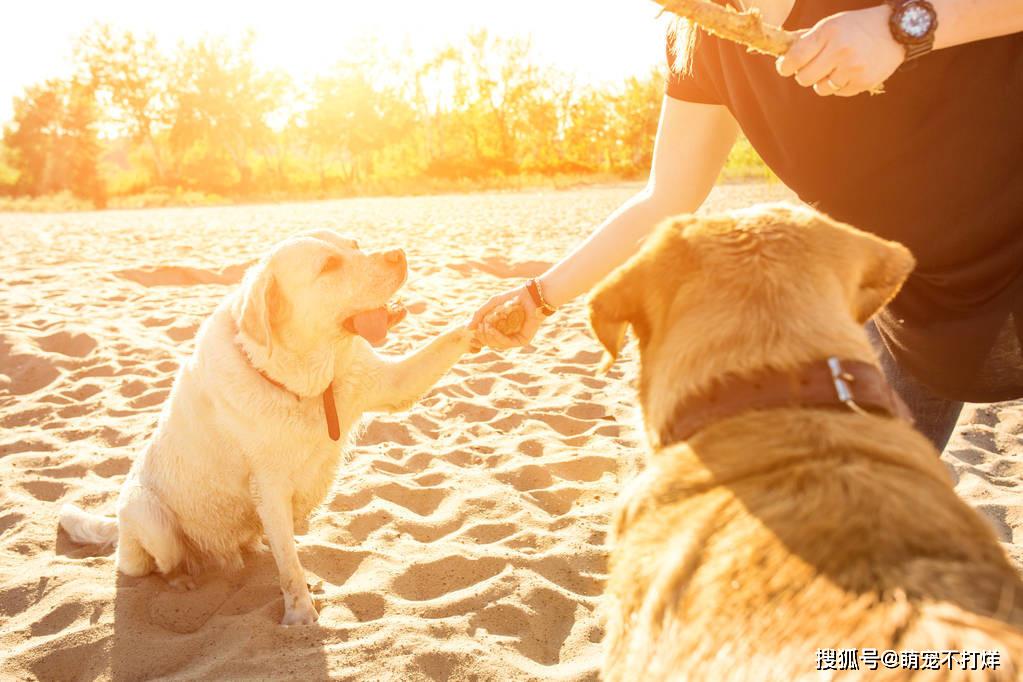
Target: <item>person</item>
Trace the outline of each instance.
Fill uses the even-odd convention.
[[[867,330],[888,379],[910,408],[918,428],[942,451],[955,426],[964,402],[995,402],[1023,397],[1023,41],[1023,11],[1018,0],[894,0],[878,6],[876,0],[746,0],[743,9],[757,8],[766,22],[797,31],[798,38],[783,57],[776,60],[684,25],[669,36],[668,56],[671,69],[662,106],[648,183],[563,259],[535,280],[532,293],[523,285],[492,297],[475,312],[471,324],[486,345],[501,349],[529,344],[544,317],[537,302],[555,309],[583,294],[634,253],[645,236],[666,216],[696,211],[709,193],[740,129],[772,170],[807,203],[837,219],[907,245],[917,259],[917,267],[897,297],[870,322]],[[528,317],[519,334],[499,333],[492,316],[517,302]]]

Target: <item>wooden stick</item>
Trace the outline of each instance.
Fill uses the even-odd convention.
[[[736,11],[730,7],[719,5],[708,0],[653,0],[666,11],[692,21],[710,34],[745,45],[748,50],[777,56],[785,54],[797,38],[797,34],[763,22],[758,10],[754,9],[743,12]]]

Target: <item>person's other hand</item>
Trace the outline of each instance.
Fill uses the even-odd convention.
[[[777,72],[783,76],[793,76],[802,87],[812,87],[817,94],[823,96],[839,95],[847,97],[870,91],[878,91],[882,85],[899,67],[905,59],[905,48],[892,37],[888,24],[891,11],[887,4],[871,8],[844,12],[827,17],[805,32],[776,63]]]
[[[491,297],[474,315],[469,326],[476,331],[476,338],[489,348],[504,349],[527,345],[536,333],[540,325],[541,317],[524,286]],[[516,334],[508,335],[501,332],[494,326],[499,315],[506,315],[515,305],[521,305],[525,313],[525,319],[520,330]]]

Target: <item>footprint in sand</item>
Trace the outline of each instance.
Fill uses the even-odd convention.
[[[998,453],[998,448],[995,433],[993,428],[979,424],[971,424],[963,428],[959,433],[964,440],[975,447],[991,453]]]
[[[450,404],[447,409],[445,415],[446,418],[459,419],[469,423],[480,422],[490,423],[497,415],[499,411],[495,408],[470,402],[458,401]]]
[[[524,492],[547,488],[553,483],[553,478],[546,467],[535,465],[526,465],[503,473],[496,474],[495,478],[510,485],[519,491]]]
[[[31,439],[24,439],[4,444],[0,444],[0,456],[25,452],[54,452],[59,449],[53,444],[48,442]]]
[[[357,542],[362,543],[374,532],[391,522],[394,518],[390,512],[385,510],[374,510],[368,512],[349,516],[347,531]]]
[[[47,386],[57,379],[60,373],[50,360],[44,356],[25,353],[17,353],[13,351],[11,345],[0,339],[0,388],[13,395],[24,395],[33,393]]]
[[[489,580],[503,571],[507,563],[504,559],[493,557],[473,559],[455,555],[427,563],[413,565],[395,579],[392,584],[395,594],[408,601],[425,601],[435,599],[453,592],[469,588]]]
[[[495,604],[486,607],[471,618],[468,626],[484,630],[492,634],[512,638],[516,649],[525,656],[538,663],[547,666],[557,664],[561,659],[561,648],[572,630],[577,603],[554,590],[545,588],[534,588],[523,601],[523,606],[512,604]]]
[[[83,603],[66,603],[58,606],[30,625],[30,631],[33,636],[47,636],[62,632],[85,614],[87,609]]]
[[[382,460],[374,460],[369,464],[377,471],[384,473],[396,475],[406,475],[412,473],[406,467],[390,462]]]
[[[499,278],[528,278],[537,277],[547,271],[553,263],[546,261],[535,260],[523,261],[512,261],[494,256],[477,260],[469,260],[457,263],[449,264],[448,267],[464,275],[472,275],[476,270]]]
[[[595,597],[602,594],[607,570],[607,559],[603,552],[595,548],[581,550],[568,556],[547,556],[530,562],[530,568],[550,582],[567,591],[580,596]]]
[[[429,488],[421,489],[409,488],[397,483],[389,483],[376,488],[373,493],[378,497],[408,510],[420,516],[428,516],[433,513],[450,493],[448,489]]]
[[[393,443],[408,446],[416,445],[418,442],[405,424],[394,422],[389,422],[383,419],[373,419],[357,441],[359,447],[376,445],[383,443]]]
[[[461,535],[472,539],[478,544],[489,544],[503,540],[516,533],[522,528],[518,525],[513,523],[480,523],[472,526],[463,531]]]
[[[46,352],[60,354],[71,357],[85,357],[97,347],[98,343],[93,337],[85,333],[76,333],[68,331],[62,331],[48,336],[38,337],[35,340],[39,347]]]
[[[42,501],[49,502],[53,502],[61,498],[68,489],[67,484],[58,481],[38,480],[23,482],[20,486],[35,498]]]
[[[584,491],[580,488],[566,486],[542,490],[536,490],[529,493],[527,497],[543,510],[552,516],[562,516],[566,514]]]
[[[167,265],[129,269],[115,271],[115,275],[147,287],[162,286],[185,286],[203,284],[216,284],[231,285],[240,281],[246,269],[257,261],[252,260],[244,263],[231,265],[215,270],[186,266]]]
[[[362,592],[363,593],[354,593],[345,597],[342,604],[350,610],[358,622],[364,623],[380,619],[385,613],[387,604],[385,598],[379,594]]]
[[[427,524],[423,523],[401,522],[395,524],[395,529],[402,533],[407,534],[419,543],[433,543],[459,530],[464,522],[462,515],[439,523]]]
[[[190,324],[171,327],[165,330],[168,337],[177,342],[182,342],[192,339],[195,335],[199,327],[199,324]]]
[[[9,530],[10,530],[19,524],[24,519],[24,515],[16,512],[11,512],[0,517],[0,538]]]
[[[171,590],[161,579],[155,578],[148,582],[157,593],[147,600],[149,622],[170,632],[181,634],[188,634],[196,632],[206,624],[231,599],[240,593],[222,576],[214,576],[210,579],[200,581],[197,589],[185,591]]]
[[[346,550],[336,546],[313,543],[300,547],[300,557],[304,568],[313,575],[334,586],[342,586],[356,573],[365,559],[370,556],[371,552]]]
[[[169,390],[164,389],[162,390],[154,390],[130,401],[129,406],[134,409],[140,410],[161,405],[169,394]]]
[[[614,458],[599,456],[584,456],[569,460],[548,464],[550,471],[560,478],[576,482],[592,482],[600,479],[604,474],[617,472],[618,463]]]
[[[421,486],[428,487],[434,487],[447,480],[449,478],[444,473],[436,472],[435,473],[425,474],[414,479],[414,482]]]

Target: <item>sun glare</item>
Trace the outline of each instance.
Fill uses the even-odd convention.
[[[312,79],[371,40],[390,52],[404,52],[421,57],[459,40],[475,30],[484,29],[495,35],[530,39],[538,61],[572,74],[578,83],[613,83],[647,70],[663,62],[663,28],[656,5],[648,0],[519,0],[504,2],[465,0],[440,0],[433,2],[403,0],[381,3],[295,1],[284,4],[261,2],[243,4],[182,0],[171,5],[125,0],[99,0],[86,3],[65,0],[49,3],[22,3],[15,18],[0,25],[0,60],[19,67],[0,70],[0,122],[10,119],[10,100],[29,84],[70,71],[71,48],[76,37],[98,22],[139,33],[152,33],[165,47],[211,34],[236,40],[249,31],[254,35],[253,52],[262,66],[282,70],[297,79]]]
[[[162,203],[431,191],[496,186],[602,174],[634,178],[646,173],[663,90],[664,24],[654,1],[520,0],[505,3],[473,0],[350,2],[231,3],[182,0],[174,6],[129,0],[100,0],[84,3],[25,4],[15,21],[0,25],[0,60],[12,67],[0,70],[0,196],[30,199],[68,195],[97,207]]]

